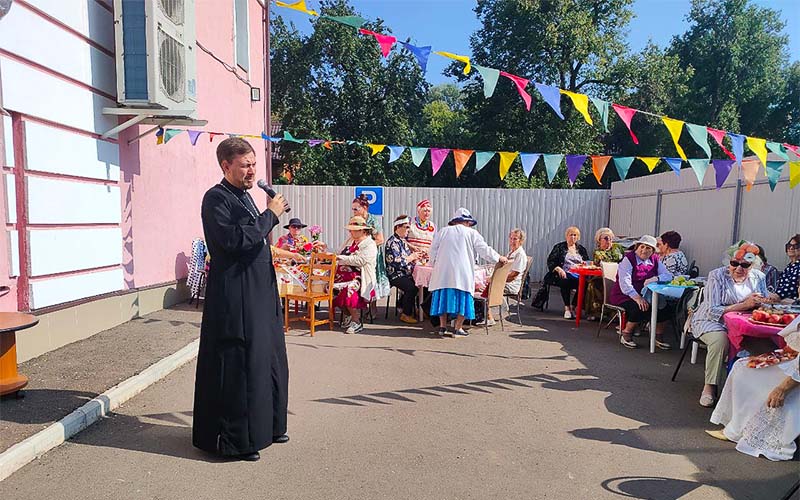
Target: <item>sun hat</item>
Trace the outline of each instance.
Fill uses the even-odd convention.
[[[364,218],[360,216],[353,216],[349,221],[348,225],[345,226],[346,229],[351,230],[361,230],[370,231],[373,229],[366,222]]]
[[[657,247],[657,242],[656,238],[650,235],[644,234],[639,239],[634,242],[634,246],[642,244],[649,246],[655,251]]]
[[[292,226],[299,226],[303,228],[307,227],[307,225],[302,223],[300,218],[291,218],[288,224],[282,227],[285,229],[289,229]]]
[[[467,222],[471,226],[477,225],[477,222],[466,208],[460,207],[455,212],[449,223],[450,224],[463,222]]]

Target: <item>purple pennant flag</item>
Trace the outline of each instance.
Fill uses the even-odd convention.
[[[566,155],[566,162],[569,180],[571,185],[573,185],[588,155]]]
[[[187,130],[192,146],[195,146],[197,141],[199,137],[203,132],[202,131],[188,130]]]
[[[430,148],[431,161],[432,165],[432,175],[436,175],[441,167],[443,162],[451,150],[449,149]]]
[[[325,142],[324,140],[316,139],[310,139],[307,141],[309,146],[312,147],[316,146]]]
[[[718,191],[723,185],[730,173],[733,165],[735,163],[734,160],[722,159],[713,159],[712,162],[715,171],[716,183],[716,187]]]

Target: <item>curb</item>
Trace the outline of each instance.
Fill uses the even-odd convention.
[[[54,448],[89,426],[170,373],[196,358],[199,345],[198,338],[178,351],[150,366],[138,374],[124,381],[99,395],[54,424],[14,445],[0,455],[0,482],[27,464]]]

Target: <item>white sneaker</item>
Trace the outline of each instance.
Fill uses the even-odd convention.
[[[564,319],[574,319],[574,317],[571,312],[572,311],[565,311],[564,314]]]
[[[345,332],[347,334],[355,334],[360,333],[363,329],[363,323],[352,322],[351,323]]]
[[[485,325],[490,327],[495,325],[496,323],[497,322],[493,319],[490,319],[486,320],[482,320],[476,323],[476,326],[483,326]]]
[[[341,328],[347,329],[351,324],[352,322],[352,317],[350,316],[344,316],[344,317],[341,322]]]

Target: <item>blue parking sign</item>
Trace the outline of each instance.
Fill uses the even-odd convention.
[[[369,202],[369,213],[378,216],[383,216],[383,188],[379,186],[360,186],[355,188],[355,198],[362,194],[366,195]]]

